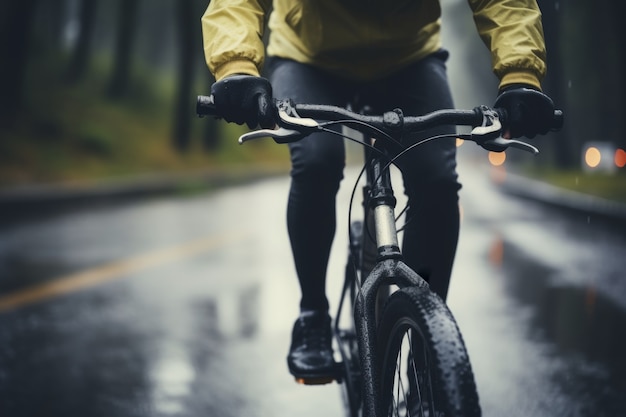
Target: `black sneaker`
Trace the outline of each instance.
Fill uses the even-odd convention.
[[[294,325],[292,336],[292,342],[287,361],[290,372],[299,383],[310,385],[324,384],[332,382],[335,378],[335,364],[333,356],[331,330],[331,321],[329,315],[325,312],[310,311],[301,313]]]

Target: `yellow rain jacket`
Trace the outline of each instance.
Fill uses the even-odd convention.
[[[267,49],[268,54],[310,64],[349,79],[367,81],[387,75],[439,49],[441,45],[440,28],[441,10],[439,0],[273,0],[212,0],[202,18],[204,48],[207,64],[217,80],[236,73],[259,75],[266,52],[262,38],[265,28],[266,14],[271,10],[269,21],[270,34]],[[525,83],[539,87],[546,70],[546,56],[540,12],[535,0],[468,0],[480,36],[491,51],[493,70],[500,80],[500,86],[516,83]]]

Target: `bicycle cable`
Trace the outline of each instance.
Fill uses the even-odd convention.
[[[322,123],[319,126],[323,127],[335,125],[345,126],[349,126],[351,124],[362,126],[364,126],[380,135],[389,141],[395,144],[400,147],[404,146],[401,141],[396,140],[395,138],[384,131],[366,122],[357,120],[346,119],[344,120],[334,121],[330,121]],[[365,132],[361,132],[361,133],[365,134]]]
[[[390,169],[392,164],[400,169],[396,162],[401,157],[415,148],[435,140],[446,138],[453,138],[464,137],[467,135],[449,134],[437,135],[424,139],[406,147],[400,142],[395,139],[385,132],[365,122],[350,120],[340,120],[323,123],[319,125],[319,130],[352,141],[375,151],[380,155],[389,159],[379,174],[375,181],[379,180],[383,172]],[[341,126],[349,126],[349,124],[364,126],[378,133],[384,138],[403,148],[404,149],[391,159],[385,152],[368,143],[364,140],[360,140],[335,130],[328,128],[328,126],[340,125]],[[359,183],[366,170],[365,164],[358,175],[351,192],[348,213],[348,230],[349,248],[353,246],[352,237],[350,231],[350,226],[352,222],[352,209]],[[357,296],[362,297],[361,284],[356,271],[360,270],[357,266],[354,254],[351,252],[350,257],[355,274],[354,279],[357,290]],[[369,239],[375,240],[370,231],[367,224],[367,219],[364,219],[364,226],[363,233],[367,233]],[[408,211],[409,205],[408,202],[396,218],[396,222]],[[407,219],[402,227],[397,229],[397,233],[402,232],[411,220],[407,215]]]
[[[390,158],[390,161],[384,166],[376,180],[378,180],[384,171],[390,169],[392,164],[400,169],[398,164],[396,162],[399,158],[418,146],[422,145],[431,141],[446,138],[456,138],[460,137],[464,138],[468,135],[448,134],[443,134],[430,137],[417,142],[406,148],[398,154],[392,158]],[[396,229],[397,233],[403,232],[406,227],[413,219],[407,215],[404,225]],[[396,218],[396,223],[404,213],[408,211],[410,204],[408,202],[403,209]]]

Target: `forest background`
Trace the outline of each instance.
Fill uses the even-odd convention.
[[[0,0],[0,187],[33,184],[109,179],[149,173],[177,173],[219,170],[235,167],[270,166],[288,169],[287,148],[269,141],[241,147],[234,140],[244,129],[208,118],[198,120],[194,111],[196,95],[208,92],[213,81],[204,63],[200,18],[208,4],[206,0]],[[564,129],[541,142],[542,158],[511,157],[512,163],[531,168],[534,174],[565,185],[584,174],[581,156],[588,142],[601,141],[616,150],[626,149],[624,130],[624,46],[620,31],[626,3],[607,0],[587,1],[583,0],[540,0],[550,67],[543,88],[566,113]],[[495,79],[488,70],[488,53],[480,41],[468,43],[463,55],[468,58],[467,71],[474,74],[475,89],[490,93],[484,97],[495,98]],[[442,0],[448,25],[465,30],[470,38],[475,35],[466,1]],[[596,175],[592,189],[608,183],[611,196],[626,200],[626,167]]]

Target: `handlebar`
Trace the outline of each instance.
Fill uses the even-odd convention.
[[[509,147],[515,147],[535,154],[539,151],[533,146],[522,141],[500,137],[506,125],[507,115],[505,109],[496,109],[485,106],[477,107],[471,110],[460,110],[454,109],[440,110],[420,116],[404,116],[401,110],[397,109],[380,115],[365,115],[340,107],[327,105],[295,104],[289,100],[275,100],[274,105],[278,129],[261,129],[244,134],[239,139],[240,143],[263,137],[271,137],[278,143],[285,143],[297,141],[311,133],[322,129],[325,123],[336,122],[353,126],[358,130],[388,134],[392,136],[401,133],[411,133],[442,125],[468,126],[473,128],[471,135],[457,135],[462,138],[473,141],[488,150],[500,152]],[[220,116],[212,96],[198,96],[196,110],[199,116]],[[563,114],[561,110],[555,110],[551,126],[552,131],[560,130],[563,125]]]

